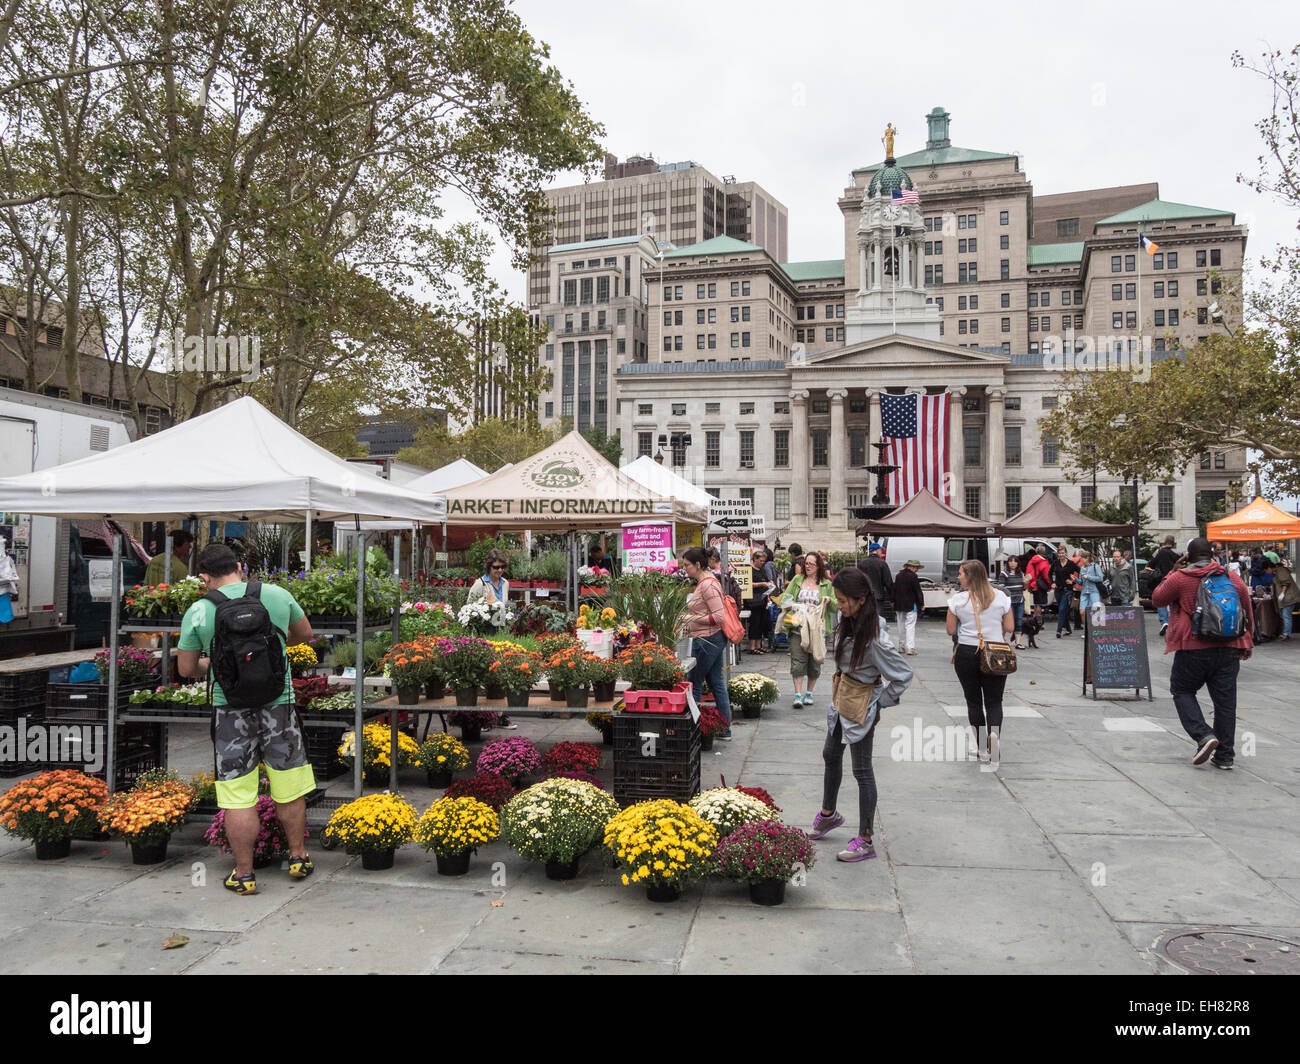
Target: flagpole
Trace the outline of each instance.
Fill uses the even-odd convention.
[[[1137,257],[1137,291],[1138,343],[1141,348],[1144,323],[1142,312],[1141,261],[1146,252],[1143,243],[1142,237],[1146,220],[1144,216],[1139,223],[1139,237]],[[1129,359],[1129,367],[1131,370],[1133,352],[1128,351]],[[1136,498],[1134,504],[1136,513]]]
[[[891,258],[892,292],[891,304],[892,316],[892,332],[897,334],[897,305],[896,301],[897,291],[897,277],[899,269],[899,263],[895,245],[896,230],[897,226],[893,225],[891,229]]]

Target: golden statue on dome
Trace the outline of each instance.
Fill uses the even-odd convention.
[[[885,147],[885,159],[894,159],[894,138],[897,131],[892,125],[892,123],[888,123],[885,131],[883,139]]]

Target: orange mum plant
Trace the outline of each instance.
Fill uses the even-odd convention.
[[[17,783],[0,797],[0,823],[9,834],[32,841],[54,841],[75,836],[92,834],[96,829],[97,814],[108,798],[107,786],[104,781],[78,770],[53,770]]]

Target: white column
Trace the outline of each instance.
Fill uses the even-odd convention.
[[[827,392],[831,407],[831,420],[829,448],[830,476],[828,507],[829,531],[843,531],[847,529],[845,474],[847,463],[844,401],[847,394],[846,389],[834,389]]]
[[[874,240],[874,249],[873,289],[878,290],[881,288],[882,280],[882,244],[880,240]]]
[[[966,387],[950,388],[948,393],[950,397],[949,466],[951,482],[951,497],[947,501],[949,505],[960,512],[964,513],[965,502],[964,493],[964,444],[962,400],[966,392]]]
[[[868,261],[866,242],[859,243],[859,261],[860,277],[859,292],[864,294],[869,288]]]
[[[911,242],[910,237],[904,237],[901,248],[902,270],[902,280],[901,287],[906,288],[911,288],[912,267],[911,260]]]
[[[793,423],[791,433],[791,486],[791,529],[802,531],[809,530],[809,489],[808,484],[810,471],[807,402],[809,395],[808,390],[798,390],[791,393]]]
[[[872,390],[869,395],[869,408],[868,449],[867,453],[869,464],[875,464],[874,460],[877,453],[872,447],[873,443],[881,442],[881,415],[880,394],[879,390]]]
[[[987,457],[988,515],[991,523],[996,524],[1006,519],[1004,467],[1005,463],[1004,401],[1006,389],[990,387],[987,391],[989,408],[987,421],[989,437]]]

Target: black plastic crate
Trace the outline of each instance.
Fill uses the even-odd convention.
[[[48,680],[48,669],[33,672],[0,674],[0,707],[35,697],[39,697],[43,703]]]
[[[337,754],[337,750],[342,741],[345,730],[327,727],[304,725],[303,730],[307,757],[317,779],[330,780],[342,775],[347,768]]]
[[[16,726],[18,718],[25,718],[29,724],[44,723],[46,709],[44,695],[30,696],[24,701],[6,704],[0,704],[0,725]]]
[[[642,801],[657,799],[668,799],[684,802],[700,792],[700,772],[698,761],[692,766],[680,765],[657,765],[641,766],[634,772],[620,775],[617,771],[613,783],[613,797],[624,807]]]
[[[669,759],[685,760],[699,753],[700,733],[690,714],[638,714],[618,713],[613,715],[614,733],[614,762]],[[647,753],[647,749],[653,749],[653,754]]]
[[[166,768],[166,751],[155,748],[132,748],[127,750],[120,750],[114,760],[114,791],[126,789],[133,785],[141,774],[157,768]],[[32,766],[30,770],[64,769],[85,770],[86,765],[82,762],[61,762]],[[90,774],[106,780],[106,765]]]
[[[80,714],[86,711],[101,711],[98,719],[104,719],[104,712],[108,706],[108,686],[96,684],[49,683],[46,690],[46,704],[52,715],[56,712],[60,715],[67,712]],[[133,692],[153,686],[149,684],[120,685],[117,691],[117,706],[119,710],[127,706]]]

